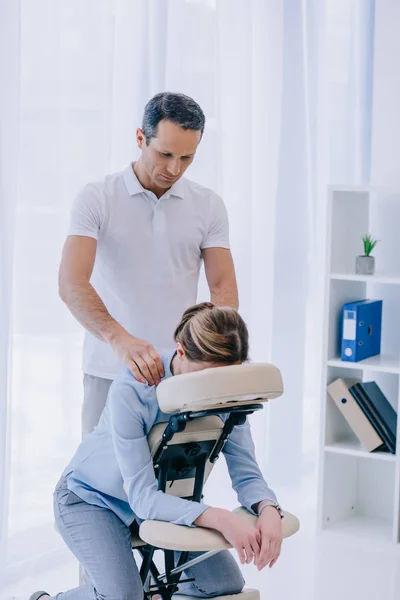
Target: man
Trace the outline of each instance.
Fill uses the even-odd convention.
[[[195,303],[200,269],[203,260],[212,303],[239,307],[234,267],[229,247],[228,220],[224,203],[214,192],[182,177],[194,158],[204,130],[205,118],[202,110],[194,100],[182,94],[162,93],[153,97],[145,107],[142,128],[137,129],[136,138],[142,156],[122,172],[106,177],[103,181],[89,184],[79,193],[72,207],[70,229],[63,251],[59,274],[59,294],[75,317],[86,329],[83,354],[84,396],[82,415],[82,432],[84,436],[96,427],[105,403],[110,385],[125,363],[139,381],[157,385],[164,374],[160,355],[173,347],[173,332],[185,309]]]

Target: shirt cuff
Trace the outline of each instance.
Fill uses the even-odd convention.
[[[189,527],[197,527],[194,525],[194,521],[202,515],[206,510],[210,508],[209,505],[193,502],[194,506],[190,508],[190,510],[184,519],[179,524],[185,525]]]
[[[268,491],[270,492],[262,494],[258,493],[257,496],[255,495],[248,500],[246,498],[246,502],[242,504],[250,513],[258,517],[258,513],[253,510],[251,506],[257,505],[261,502],[266,500],[270,500],[277,503],[277,499],[275,495],[271,490]]]

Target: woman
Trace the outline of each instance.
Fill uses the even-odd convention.
[[[91,583],[56,595],[58,600],[83,600],[100,598],[104,600],[138,600],[143,598],[143,589],[130,544],[130,525],[146,519],[161,520],[183,525],[205,527],[220,531],[238,552],[241,563],[254,561],[259,570],[276,562],[280,553],[282,534],[279,507],[262,504],[264,500],[276,500],[275,495],[265,482],[257,465],[249,425],[235,427],[223,450],[233,484],[241,504],[256,514],[262,510],[256,526],[243,523],[237,516],[229,511],[167,495],[158,490],[146,436],[154,424],[168,421],[171,416],[161,412],[157,402],[156,388],[137,381],[127,368],[122,376],[113,382],[99,425],[82,443],[57,484],[54,495],[55,516],[58,529],[70,549],[89,575]],[[244,321],[234,309],[217,307],[210,303],[203,303],[186,310],[175,332],[176,351],[162,358],[166,377],[216,367],[241,363],[248,360],[248,332]],[[180,584],[179,592],[202,598],[240,593],[245,585],[239,568],[229,551],[224,551],[186,570],[187,577],[194,577],[197,581]],[[30,600],[48,597],[46,592],[35,592]]]

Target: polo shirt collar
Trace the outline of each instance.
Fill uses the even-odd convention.
[[[129,195],[133,196],[137,194],[144,193],[147,191],[141,184],[138,179],[135,173],[131,164],[123,171],[123,177],[125,185]],[[162,198],[167,198],[172,195],[183,199],[184,195],[184,182],[181,177],[165,194]]]

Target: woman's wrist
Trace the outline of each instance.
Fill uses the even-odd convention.
[[[277,502],[271,499],[267,500],[264,500],[259,503],[257,507],[257,513],[259,517],[261,516],[264,511],[268,509],[272,509],[276,511],[282,519],[283,515],[282,509],[280,506]]]
[[[196,526],[214,529],[218,531],[222,531],[226,518],[226,516],[231,514],[230,511],[223,509],[218,508],[210,507],[203,512],[194,522]]]

